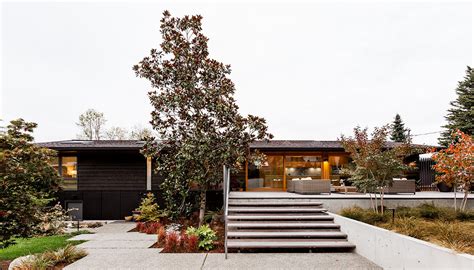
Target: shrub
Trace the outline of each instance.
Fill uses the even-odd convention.
[[[67,246],[56,251],[52,251],[44,253],[43,256],[47,258],[56,264],[69,264],[86,256],[87,252],[84,250],[77,247],[73,245],[69,244]]]
[[[435,242],[438,242],[442,245],[455,250],[459,252],[474,252],[474,236],[472,224],[470,225],[464,225],[458,222],[448,222],[438,221],[432,228],[432,234]]]
[[[441,214],[441,210],[435,206],[431,204],[423,204],[418,207],[419,211],[419,215],[424,218],[429,219],[437,219],[439,218]]]
[[[54,266],[56,264],[51,259],[46,256],[44,256],[41,254],[37,255],[33,255],[23,260],[22,261],[18,266],[13,269],[18,270],[45,270],[50,268]]]
[[[364,220],[363,219],[363,214],[364,210],[362,208],[355,206],[354,206],[350,208],[345,208],[341,210],[340,214],[345,217],[360,221]]]
[[[414,217],[403,217],[401,218],[395,219],[394,226],[394,230],[402,234],[403,234],[420,239],[424,239],[426,235],[425,228],[425,224],[421,221]]]
[[[383,214],[374,212],[373,210],[365,209],[359,208],[361,207],[354,206],[354,207],[342,209],[340,214],[343,216],[360,221],[365,223],[372,224],[372,225],[377,223],[386,222],[389,220],[389,213],[387,213]]]
[[[144,222],[137,222],[136,225],[136,230],[139,232],[144,232],[145,224]]]
[[[167,236],[166,231],[164,227],[160,227],[158,230],[158,243],[163,244],[165,243],[166,236],[166,234]]]
[[[474,211],[460,211],[456,213],[456,219],[460,221],[474,221]]]
[[[162,227],[160,223],[158,222],[147,222],[145,224],[143,232],[147,234],[157,234],[160,227]]]
[[[210,226],[206,224],[204,225],[203,225],[198,228],[192,227],[192,226],[187,228],[186,232],[188,235],[192,235],[196,236],[199,240],[199,242],[198,247],[207,251],[211,250],[214,246],[214,241],[218,239],[217,238],[216,233],[209,227]]]
[[[401,206],[403,207],[397,207],[396,210],[396,214],[397,218],[414,217],[418,217],[419,215],[419,213],[414,209],[409,207],[405,207]]]
[[[140,206],[137,209],[137,211],[140,211],[140,215],[137,218],[137,220],[146,221],[159,221],[159,219],[162,215],[162,214],[159,209],[159,207],[155,200],[155,197],[153,193],[149,192],[150,193],[147,193],[146,197],[142,199]]]
[[[193,235],[189,235],[188,237],[187,235],[186,241],[184,246],[184,250],[187,252],[191,253],[193,252],[197,252],[199,248],[199,239],[197,236]]]
[[[63,209],[59,202],[55,206],[45,209],[41,212],[37,212],[37,218],[40,222],[37,227],[37,233],[44,235],[52,235],[64,233],[64,230],[66,226],[65,220],[66,221],[70,219],[68,215],[67,216],[67,211]]]
[[[176,232],[171,232],[166,235],[164,249],[165,252],[177,252],[179,248],[180,245],[179,236]]]

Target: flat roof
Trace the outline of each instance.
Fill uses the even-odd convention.
[[[36,144],[40,146],[57,150],[134,150],[138,150],[142,148],[144,144],[144,141],[136,140],[64,140],[62,141],[42,142]],[[272,151],[297,150],[309,151],[313,150],[331,150],[344,151],[341,141],[329,141],[307,140],[272,140],[270,141],[257,141],[250,144],[250,149],[259,149]],[[402,144],[401,143],[393,142],[387,142],[387,147],[391,148]],[[434,146],[422,145],[413,145],[416,147],[428,148]]]

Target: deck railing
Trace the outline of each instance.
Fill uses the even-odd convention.
[[[228,200],[230,188],[230,168],[227,168],[224,164],[223,169],[223,197],[224,217],[225,228],[224,243],[225,255],[225,259],[227,259],[227,255],[228,251],[227,242],[228,222]]]

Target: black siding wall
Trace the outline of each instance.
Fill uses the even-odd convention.
[[[97,191],[101,190],[106,191],[117,191],[121,190],[134,191],[141,191],[146,190],[146,158],[137,151],[131,152],[127,151],[103,152],[95,151],[97,152],[86,152],[78,154],[78,190],[82,191],[91,190]]]

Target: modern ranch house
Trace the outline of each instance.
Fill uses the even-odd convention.
[[[140,152],[144,142],[132,140],[111,141],[107,140],[96,141],[74,140],[38,143],[38,145],[58,151],[58,156],[53,165],[64,179],[64,188],[59,195],[61,204],[67,208],[78,208],[77,217],[81,219],[121,219],[137,207],[144,194],[150,191],[156,194],[160,202],[160,193],[159,188],[162,178],[153,172],[153,161],[144,157]],[[251,145],[252,150],[256,149],[267,155],[267,160],[261,164],[246,164],[241,173],[231,176],[231,189],[235,191],[280,191],[297,192],[300,188],[303,193],[327,193],[340,191],[347,192],[350,184],[342,173],[342,169],[348,166],[350,162],[349,154],[344,151],[340,142],[336,141],[320,141],[275,140],[268,142],[256,142]],[[413,170],[405,177],[418,180],[423,175],[419,186],[431,187],[434,177],[429,166],[423,166],[423,159],[419,160],[418,155],[407,157],[406,162],[416,168],[422,168],[425,172],[420,173],[419,170]],[[222,192],[217,189],[208,193],[208,199],[210,203],[222,204]],[[390,142],[387,147],[393,147],[397,143]],[[310,188],[321,188],[321,182],[323,190]]]

